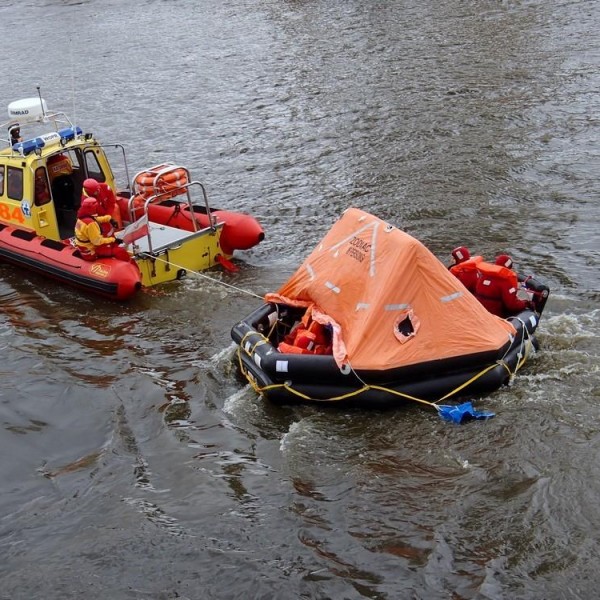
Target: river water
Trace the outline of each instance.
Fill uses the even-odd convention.
[[[39,84],[50,109],[63,110],[106,143],[124,143],[133,172],[167,160],[185,165],[206,185],[212,205],[257,215],[266,230],[265,242],[236,258],[242,270],[235,274],[215,272],[153,290],[124,305],[98,300],[5,265],[0,266],[0,599],[422,599],[588,599],[598,597],[600,548],[599,321],[600,275],[598,180],[600,160],[600,4],[595,0],[370,0],[21,0],[3,0],[0,7],[0,104],[35,95]],[[512,385],[475,402],[497,414],[493,419],[454,426],[419,405],[388,412],[271,406],[237,378],[229,329],[289,276],[346,207],[360,207],[390,221],[422,240],[445,262],[457,244],[489,257],[509,251],[521,271],[547,282],[553,291],[538,331],[541,349]]]

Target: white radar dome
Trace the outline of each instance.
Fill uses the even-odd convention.
[[[8,105],[8,115],[11,120],[17,120],[21,122],[36,121],[42,120],[47,110],[47,108],[45,100],[34,97],[19,100],[13,102]]]

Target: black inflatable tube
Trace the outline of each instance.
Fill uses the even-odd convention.
[[[448,397],[447,402],[453,402],[460,396],[485,394],[497,389],[508,382],[520,359],[520,345],[515,344],[502,363],[497,364],[477,378],[476,376],[488,367],[484,365],[477,369],[458,373],[440,373],[437,377],[420,380],[391,382],[379,389],[370,388],[358,394],[363,384],[332,385],[322,380],[319,373],[314,373],[312,380],[290,380],[286,382],[291,389],[286,389],[282,383],[274,382],[265,371],[259,369],[248,355],[241,351],[241,358],[244,370],[249,371],[261,393],[270,401],[277,404],[291,404],[310,401],[318,403],[379,408],[386,408],[416,401],[402,395],[406,395],[420,400],[435,401],[456,390],[471,379],[475,378],[469,385],[463,388],[454,396]],[[329,399],[345,396],[341,401]]]
[[[538,323],[538,315],[531,311],[524,311],[511,320],[517,332],[509,346],[502,349],[502,354],[494,353],[490,360],[481,360],[491,353],[477,355],[480,360],[475,361],[473,356],[461,357],[460,361],[441,361],[429,362],[426,369],[420,364],[418,369],[412,367],[382,371],[361,371],[344,375],[330,356],[290,355],[280,353],[259,333],[248,322],[258,323],[274,311],[274,306],[266,305],[259,308],[246,319],[235,325],[232,330],[232,338],[241,345],[239,352],[244,371],[248,372],[265,397],[275,403],[282,404],[312,401],[325,402],[331,398],[349,396],[343,400],[327,402],[333,404],[342,404],[383,408],[412,401],[397,394],[403,394],[425,400],[438,400],[473,379],[471,383],[460,390],[455,396],[485,394],[506,384],[523,358],[524,340],[530,340],[536,350],[538,345],[533,335]],[[372,389],[356,394],[363,384],[376,385],[391,391]],[[296,393],[285,388],[284,383],[288,384]]]

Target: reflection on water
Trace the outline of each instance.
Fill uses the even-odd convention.
[[[130,174],[166,160],[185,165],[205,184],[212,204],[257,215],[266,230],[266,241],[238,258],[241,271],[179,281],[120,305],[88,297],[7,265],[0,266],[0,424],[2,493],[0,503],[0,598],[16,598],[373,598],[594,598],[597,545],[588,533],[599,528],[594,400],[599,397],[598,346],[597,142],[598,86],[596,35],[600,12],[591,2],[330,2],[146,2],[98,1],[31,0],[26,11],[12,1],[0,7],[0,37],[5,75],[4,103],[34,95],[38,82],[50,108],[64,111],[105,142],[125,144]],[[344,411],[267,405],[237,375],[229,328],[286,279],[349,205],[373,212],[421,239],[446,263],[453,247],[464,244],[485,257],[508,251],[522,270],[548,282],[552,291],[539,332],[541,350],[512,385],[476,402],[497,413],[494,419],[455,427],[415,404],[393,412]],[[13,75],[24,56],[30,57],[26,71]]]

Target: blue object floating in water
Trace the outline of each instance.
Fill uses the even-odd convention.
[[[457,406],[444,405],[438,406],[440,416],[446,420],[454,422],[459,424],[472,419],[486,419],[494,417],[496,413],[482,411],[478,411],[474,409],[471,402],[466,402]]]

